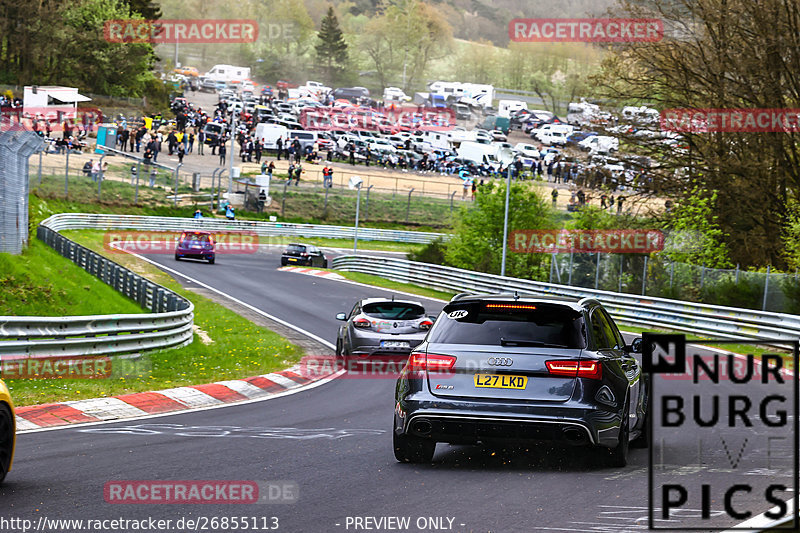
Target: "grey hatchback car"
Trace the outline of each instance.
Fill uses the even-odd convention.
[[[426,315],[425,309],[419,302],[407,300],[398,300],[383,298],[371,298],[358,301],[349,313],[339,313],[335,318],[345,322],[339,329],[336,347],[337,358],[348,356],[387,356],[398,355],[407,356],[411,350],[421,343],[434,322],[432,318]]]

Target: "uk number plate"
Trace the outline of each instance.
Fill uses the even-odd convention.
[[[504,375],[490,374],[475,374],[474,379],[475,387],[482,388],[520,389],[525,389],[527,384],[527,377],[525,376]]]

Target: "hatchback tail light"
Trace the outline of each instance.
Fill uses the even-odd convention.
[[[456,357],[447,355],[425,353],[421,352],[412,352],[407,363],[407,369],[410,371],[433,371],[442,372],[451,371],[456,361]]]
[[[418,328],[422,330],[429,330],[433,324],[434,323],[430,320],[423,320],[418,324]]]
[[[371,323],[368,319],[360,318],[353,321],[353,325],[357,328],[364,329],[368,329],[371,327]]]
[[[593,379],[602,379],[602,366],[599,361],[589,360],[552,360],[545,363],[548,370],[551,375],[556,375],[574,377],[579,377]]]

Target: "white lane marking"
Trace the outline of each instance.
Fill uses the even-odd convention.
[[[212,396],[194,388],[188,386],[156,391],[159,393],[173,400],[188,406],[190,408],[202,407],[222,404],[222,401]]]
[[[330,376],[306,385],[282,392],[259,398],[250,399],[232,403],[224,403],[217,405],[192,409],[191,411],[181,410],[168,413],[154,414],[150,414],[126,418],[125,421],[132,421],[166,417],[185,414],[224,408],[241,406],[245,404],[261,402],[279,398],[291,395],[321,386],[335,379],[344,373],[344,369]],[[123,422],[120,420],[102,420],[97,422],[91,422],[52,427],[38,428],[24,431],[25,434],[68,429],[79,429],[84,427]]]
[[[268,393],[267,391],[245,381],[235,380],[226,380],[217,382],[215,384],[224,386],[248,398],[256,398]]]
[[[335,345],[310,332],[272,315],[265,312],[226,293],[180,272],[174,269],[167,267],[138,254],[123,249],[122,251],[140,259],[172,274],[179,276],[233,301],[246,308],[295,331],[316,341],[333,350],[335,349]],[[113,247],[117,243],[112,243]]]
[[[123,418],[137,417],[146,414],[146,411],[133,406],[115,397],[109,397],[107,398],[98,398],[63,402],[63,404],[76,409],[88,416],[92,416],[101,420],[117,420]]]

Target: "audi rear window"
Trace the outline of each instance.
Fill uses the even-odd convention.
[[[489,302],[480,302],[465,305],[445,307],[442,318],[436,321],[428,339],[430,343],[492,345],[496,346],[525,347],[582,348],[585,346],[583,322],[581,314],[567,307],[547,304],[512,304]]]
[[[401,319],[408,320],[422,318],[425,314],[424,308],[418,305],[389,302],[384,303],[377,303],[367,304],[363,306],[362,312],[367,315],[375,318],[388,319]]]

